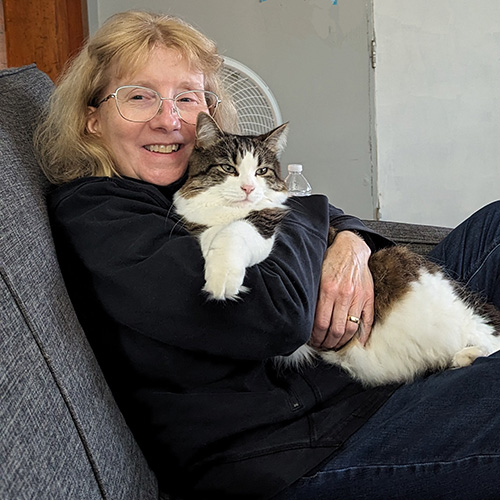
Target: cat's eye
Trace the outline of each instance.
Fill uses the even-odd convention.
[[[268,167],[262,167],[258,169],[257,168],[256,173],[258,175],[265,175],[268,171],[269,170]]]
[[[236,174],[237,172],[236,168],[233,166],[225,164],[222,164],[218,166],[225,172],[231,174]]]

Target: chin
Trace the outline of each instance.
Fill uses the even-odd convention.
[[[166,186],[173,183],[177,181],[185,174],[186,168],[179,169],[163,171],[153,172],[149,173],[141,178],[143,180],[150,183],[160,186]]]

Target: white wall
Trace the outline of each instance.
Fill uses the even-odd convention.
[[[375,72],[376,115],[380,211],[381,219],[454,226],[475,210],[492,200],[500,198],[500,2],[496,0],[374,0],[374,19],[377,42],[378,63]]]
[[[308,177],[315,191],[327,194],[333,203],[347,211],[370,219],[375,211],[372,195],[372,170],[370,144],[370,118],[368,32],[368,0],[338,0],[336,6],[332,0],[126,0],[89,0],[89,16],[91,20],[91,30],[113,13],[133,8],[144,8],[173,14],[182,17],[218,42],[220,52],[243,63],[257,73],[268,84],[279,103],[284,121],[290,121],[291,129],[287,148],[282,158],[282,163],[296,162],[303,163]]]

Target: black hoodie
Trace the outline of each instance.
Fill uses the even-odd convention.
[[[338,369],[319,362],[298,372],[277,370],[269,358],[290,353],[308,340],[312,328],[329,223],[340,230],[355,230],[363,234],[374,250],[388,242],[365,227],[362,222],[329,205],[325,196],[289,199],[290,212],[284,219],[271,255],[263,262],[248,269],[244,284],[251,290],[238,301],[208,301],[203,292],[203,260],[197,239],[187,233],[172,207],[172,196],[181,182],[162,188],[138,180],[114,177],[81,179],[55,189],[49,198],[49,209],[55,242],[65,281],[79,318],[118,403],[163,489],[178,492],[183,498],[208,499],[269,498],[321,464],[382,405],[395,388],[363,389]]]

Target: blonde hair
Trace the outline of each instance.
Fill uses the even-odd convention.
[[[64,71],[49,102],[48,114],[37,130],[34,138],[42,169],[51,183],[60,184],[85,176],[109,176],[119,175],[110,152],[99,137],[87,131],[88,106],[96,106],[111,79],[111,71],[117,69],[119,73],[133,73],[139,69],[148,55],[155,47],[162,46],[176,49],[196,71],[203,73],[205,78],[205,89],[215,92],[222,100],[214,118],[223,129],[237,132],[236,113],[230,98],[221,86],[219,75],[223,62],[214,43],[193,27],[180,19],[172,16],[134,10],[116,14],[108,19],[83,48]]]

